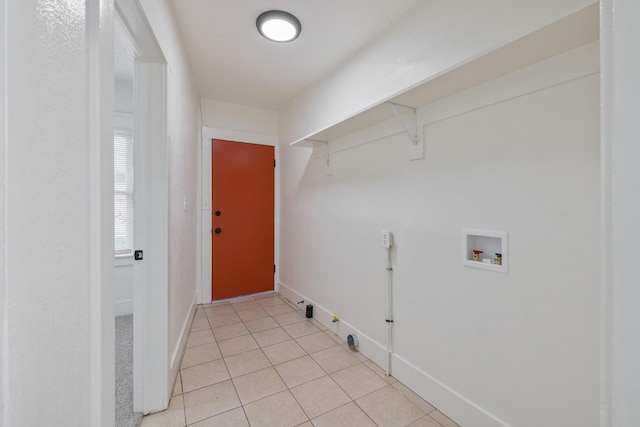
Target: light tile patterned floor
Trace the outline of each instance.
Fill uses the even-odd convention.
[[[198,306],[171,402],[167,411],[144,417],[142,427],[182,427],[186,426],[209,427],[312,427],[365,427],[369,426],[392,427],[453,427],[458,425],[392,377],[386,377],[383,370],[359,353],[349,350],[345,342],[314,320],[307,319],[297,307],[274,294]]]

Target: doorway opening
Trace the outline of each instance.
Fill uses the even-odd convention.
[[[134,122],[133,117],[134,107],[134,61],[135,49],[120,20],[116,20],[114,35],[114,214],[115,294],[115,415],[116,425],[138,425],[141,421],[142,413],[140,409],[134,411],[134,387],[133,362],[134,358],[133,321],[134,309],[133,300],[134,278],[133,252],[134,192],[135,173],[133,153],[134,149]]]
[[[131,90],[132,106],[131,110],[132,127],[133,185],[130,258],[131,271],[129,296],[131,300],[133,339],[132,359],[133,412],[146,414],[166,409],[171,391],[169,381],[167,345],[168,335],[168,183],[166,121],[166,81],[166,61],[151,29],[138,0],[115,0],[116,32],[124,41],[133,67]],[[138,250],[142,251],[143,257],[133,256]]]

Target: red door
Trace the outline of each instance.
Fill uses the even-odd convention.
[[[212,217],[212,299],[217,300],[274,290],[274,147],[213,139],[212,144],[212,198],[213,202]]]

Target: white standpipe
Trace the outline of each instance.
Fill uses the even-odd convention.
[[[387,247],[387,256],[388,260],[387,265],[388,282],[387,287],[387,303],[388,303],[386,320],[387,324],[387,364],[386,375],[391,376],[391,368],[393,348],[392,334],[393,330],[393,300],[392,279],[393,267],[392,269],[391,248]]]

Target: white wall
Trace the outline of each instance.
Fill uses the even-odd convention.
[[[507,44],[595,2],[591,0],[540,0],[536,1],[486,0],[460,3],[443,0],[432,0],[421,2],[340,67],[320,82],[297,95],[281,113],[281,138],[288,143],[296,141],[334,125],[408,89],[436,77],[489,51]]]
[[[196,272],[197,226],[196,204],[198,180],[198,155],[200,120],[199,100],[175,22],[172,7],[169,1],[143,0],[141,4],[167,61],[168,118],[169,196],[169,287],[168,304],[169,334],[168,338],[170,370],[174,375],[178,369],[186,336],[191,314],[195,304],[198,279]],[[169,378],[170,386],[175,375]]]
[[[127,256],[125,257],[116,257],[115,262],[115,270],[114,274],[115,286],[114,294],[115,298],[115,315],[118,316],[133,314],[133,285],[134,281],[133,260],[131,256]]]
[[[55,1],[7,2],[3,24],[7,40],[6,65],[6,134],[6,251],[5,256],[7,349],[3,345],[7,364],[3,370],[5,414],[3,426],[10,427],[43,425],[104,426],[113,425],[114,386],[113,381],[113,160],[112,156],[113,76],[113,5],[107,1],[100,3]]]
[[[363,351],[380,364],[384,362],[385,323],[386,255],[379,242],[381,228],[394,231],[395,347],[393,374],[463,425],[566,426],[594,426],[598,424],[599,226],[598,45],[592,44],[419,109],[419,120],[426,133],[426,159],[409,162],[406,135],[388,130],[401,128],[392,120],[329,143],[333,158],[333,176],[325,175],[324,159],[304,148],[281,146],[282,175],[281,288],[285,294],[301,297],[340,317],[342,324],[360,332]],[[509,231],[509,274],[503,274],[461,266],[461,229],[467,228]]]
[[[606,348],[603,355],[609,364],[604,366],[603,400],[610,400],[610,412],[603,418],[614,426],[627,427],[640,425],[640,414],[638,403],[640,392],[640,342],[640,320],[637,303],[640,299],[640,273],[637,267],[637,261],[640,257],[639,239],[640,195],[637,188],[640,181],[640,127],[638,117],[640,102],[637,95],[640,91],[640,46],[637,42],[640,29],[640,3],[634,0],[603,0],[602,5],[602,46],[603,86],[602,133],[605,158],[604,204],[606,217],[605,226],[610,233],[605,235],[604,257],[608,270],[604,280],[608,286],[604,291],[603,324],[606,335],[603,344]]]
[[[6,380],[8,372],[7,358],[8,344],[5,330],[6,324],[5,314],[6,312],[6,305],[5,256],[5,245],[6,241],[5,236],[5,194],[6,142],[5,138],[6,134],[6,121],[5,110],[6,104],[5,89],[6,75],[5,77],[6,57],[6,42],[5,33],[3,30],[0,34],[0,349],[0,425],[7,425],[9,421],[5,418],[6,410],[5,412],[6,399],[5,392]],[[0,21],[5,23],[5,0],[0,0]]]
[[[223,129],[231,131],[249,132],[257,134],[274,135],[278,135],[278,113],[274,111],[244,106],[206,99],[202,99],[202,104],[203,126],[211,128]]]
[[[117,112],[124,113],[133,114],[133,83],[128,81],[116,80],[114,88],[115,97],[114,102],[114,110]]]

